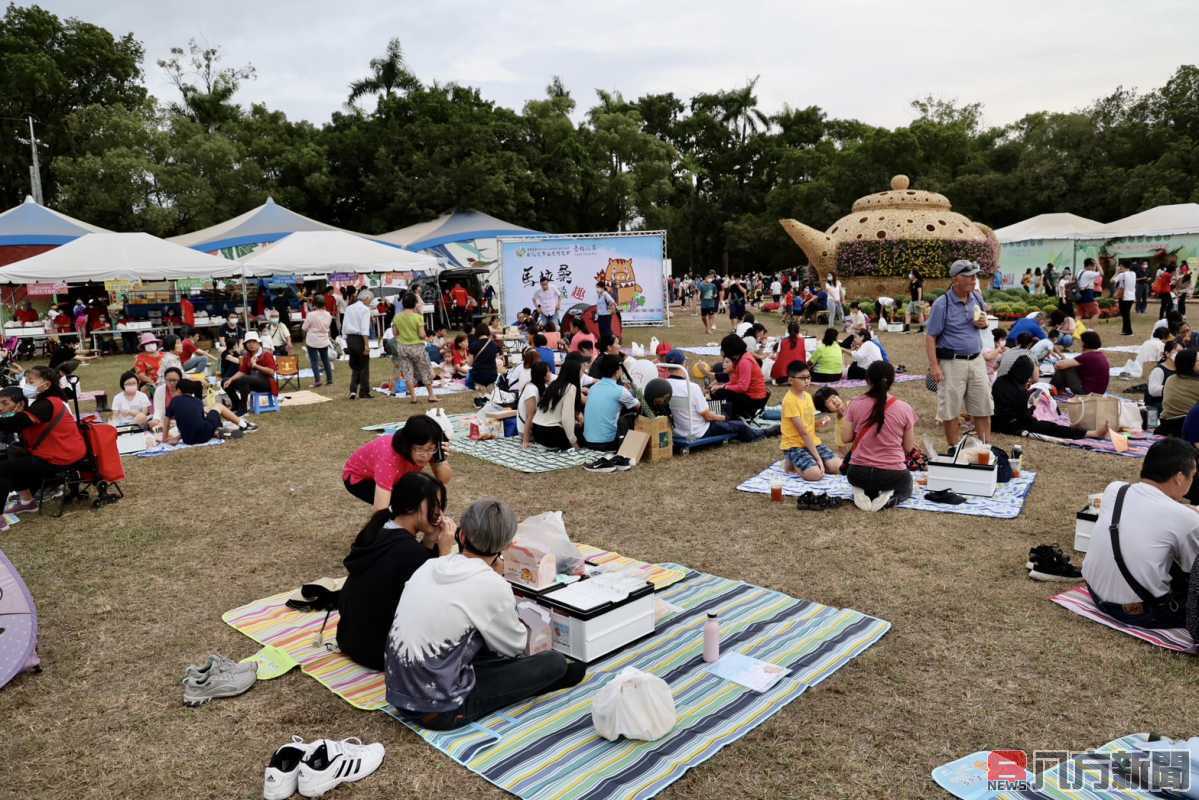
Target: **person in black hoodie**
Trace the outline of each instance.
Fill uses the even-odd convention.
[[[1014,362],[1006,373],[998,377],[992,387],[994,406],[992,428],[995,432],[1019,436],[1027,432],[1069,439],[1096,438],[1106,437],[1108,433],[1107,424],[1097,431],[1086,431],[1035,418],[1029,407],[1029,386],[1033,378],[1034,364],[1030,356],[1021,356]]]
[[[425,473],[407,473],[394,487],[388,508],[376,512],[358,535],[344,561],[348,574],[338,600],[340,618],[337,635],[339,649],[356,662],[371,669],[383,670],[386,642],[403,588],[413,573],[429,559],[450,554],[454,549],[455,522],[444,514],[447,500],[446,488],[439,480]]]

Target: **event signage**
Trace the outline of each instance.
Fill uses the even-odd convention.
[[[533,308],[533,294],[540,290],[540,280],[546,277],[563,298],[560,312],[578,304],[592,305],[596,302],[596,282],[603,279],[616,299],[624,324],[662,324],[667,320],[664,278],[664,254],[665,232],[651,232],[644,234],[604,234],[547,238],[500,238],[499,243],[502,277],[502,309],[505,321],[512,324],[521,308]]]
[[[26,287],[27,294],[30,296],[51,296],[58,293],[64,293],[68,291],[68,286],[66,282],[51,282],[49,283],[29,283]]]

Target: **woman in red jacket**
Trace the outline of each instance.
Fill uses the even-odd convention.
[[[37,506],[31,492],[63,468],[77,463],[86,457],[86,446],[76,420],[67,407],[59,383],[59,372],[40,366],[27,370],[23,387],[6,387],[0,391],[0,413],[12,415],[0,417],[0,431],[19,434],[21,448],[10,448],[5,459],[0,460],[0,509],[6,508],[10,492],[20,491],[19,504],[8,510],[14,513],[36,510]],[[0,514],[0,532],[10,527]]]
[[[771,379],[777,383],[784,385],[787,381],[787,367],[794,361],[807,361],[806,350],[804,339],[800,334],[800,328],[798,322],[791,322],[788,326],[788,336],[780,341],[777,355],[771,371]]]
[[[711,398],[724,400],[727,418],[751,420],[766,406],[769,395],[765,380],[756,358],[749,354],[744,340],[734,333],[724,336],[719,347],[726,361],[727,381],[712,391]]]

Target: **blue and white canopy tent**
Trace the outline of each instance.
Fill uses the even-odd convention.
[[[54,246],[64,244],[86,233],[108,232],[101,228],[73,218],[35,202],[31,197],[27,197],[23,203],[0,213],[0,246],[39,245]]]
[[[252,253],[258,246],[276,241],[292,233],[300,231],[339,231],[343,229],[304,216],[276,203],[269,196],[265,203],[236,217],[197,231],[169,238],[170,242],[208,253],[219,254],[231,259],[242,257]]]
[[[497,237],[540,235],[540,232],[504,221],[482,212],[467,210],[448,213],[430,221],[409,226],[375,237],[378,241],[420,252],[430,253],[447,265],[457,268],[486,268],[493,273],[498,262]]]

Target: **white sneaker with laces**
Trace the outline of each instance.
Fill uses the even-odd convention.
[[[298,786],[299,768],[303,761],[320,744],[320,740],[308,743],[298,736],[292,736],[292,742],[279,747],[273,755],[270,762],[264,770],[263,800],[285,800],[296,793]]]
[[[321,740],[299,766],[298,789],[302,796],[310,798],[319,797],[331,789],[341,784],[361,780],[376,771],[384,758],[385,750],[381,743],[363,745],[359,739],[352,737],[343,741]]]

